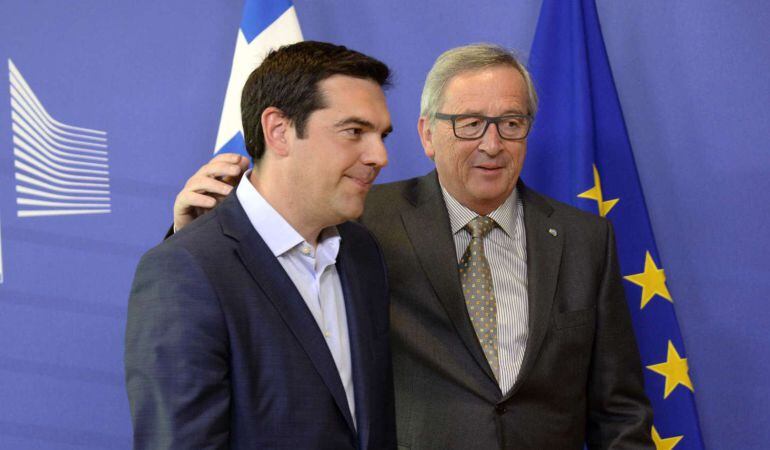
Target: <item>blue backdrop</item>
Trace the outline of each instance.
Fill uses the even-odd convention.
[[[17,1],[0,5],[0,293],[0,448],[39,449],[130,448],[130,421],[122,374],[122,344],[128,288],[140,254],[160,240],[170,222],[173,197],[191,172],[211,157],[242,8],[242,1]],[[668,0],[628,1],[598,0],[599,17],[657,243],[685,341],[705,444],[710,448],[765,448],[770,441],[770,345],[770,317],[763,303],[770,295],[768,218],[770,214],[770,159],[767,155],[770,118],[770,46],[770,6],[759,1]],[[489,41],[515,48],[528,56],[541,4],[538,0],[383,2],[371,0],[295,1],[304,38],[341,43],[383,59],[395,70],[395,85],[388,94],[396,132],[389,139],[391,163],[379,180],[389,181],[424,173],[432,166],[422,153],[416,132],[421,83],[434,58],[445,49],[475,41]],[[32,94],[40,101],[36,113],[68,125],[106,132],[106,193],[109,213],[23,217],[15,176],[24,160],[14,153],[14,138],[24,133],[17,116],[33,107]],[[57,141],[48,146],[65,153],[75,144]],[[40,127],[57,128],[55,124],[40,121]],[[96,195],[70,192],[64,196]]]

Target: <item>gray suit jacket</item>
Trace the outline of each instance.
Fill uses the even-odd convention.
[[[641,365],[620,278],[612,228],[608,221],[539,195],[520,183],[518,187],[523,202],[528,262],[529,336],[521,371],[511,392],[503,396],[485,359],[468,316],[457,272],[456,256],[448,215],[435,172],[423,177],[375,187],[369,197],[363,221],[380,242],[388,268],[391,297],[391,329],[399,448],[422,449],[582,449],[585,442],[589,448],[654,448],[650,438],[652,412],[643,389]]]

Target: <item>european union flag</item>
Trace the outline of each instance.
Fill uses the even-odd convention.
[[[249,75],[261,62],[270,50],[303,40],[294,8],[290,0],[245,0],[242,18],[237,37],[236,47],[215,146],[214,153],[238,153],[247,157],[243,135],[240,105],[242,89]]]
[[[601,32],[594,0],[544,0],[529,63],[540,97],[540,106],[531,137],[523,178],[533,187],[562,201],[609,218],[616,229],[617,244],[626,293],[642,358],[646,389],[654,410],[653,438],[658,449],[703,449],[685,350],[675,315],[672,296],[667,287],[664,269],[657,251]]]

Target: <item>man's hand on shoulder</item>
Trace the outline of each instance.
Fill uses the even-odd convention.
[[[198,217],[215,207],[225,196],[229,194],[242,175],[249,168],[249,161],[246,157],[232,153],[225,153],[216,156],[198,170],[187,182],[176,198],[173,209],[174,225],[174,230],[178,231]]]

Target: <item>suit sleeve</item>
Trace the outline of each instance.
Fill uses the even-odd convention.
[[[186,250],[165,245],[148,252],[141,261],[136,273],[129,301],[125,346],[125,369],[127,390],[133,423],[135,449],[227,449],[229,434],[229,396],[227,332],[219,302],[206,276]]]
[[[588,415],[587,444],[589,449],[655,449],[651,439],[652,410],[644,390],[641,362],[621,279],[613,229],[609,222],[605,222],[607,227],[606,240],[605,265],[602,275],[601,286],[597,303],[597,331],[588,388],[589,411]]]

